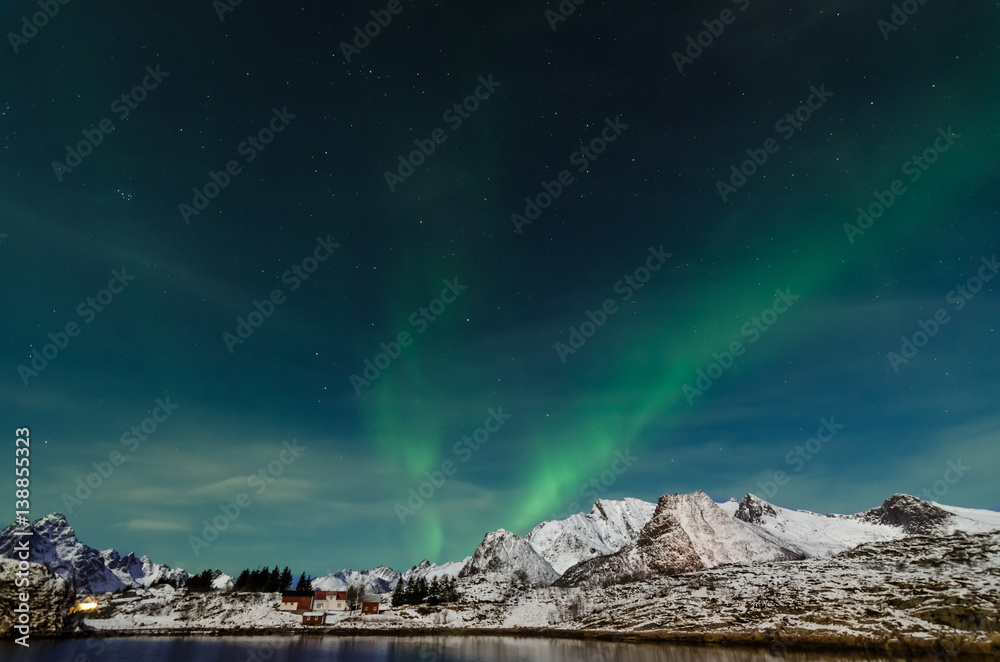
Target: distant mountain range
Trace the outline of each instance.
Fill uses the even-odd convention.
[[[68,581],[77,594],[105,593],[130,587],[147,587],[162,581],[170,581],[182,586],[190,576],[183,570],[152,562],[147,556],[137,557],[133,554],[122,556],[114,549],[99,551],[80,542],[63,514],[55,513],[35,520],[30,526],[31,532],[28,561],[46,566],[54,574]],[[0,533],[0,558],[19,559],[14,553],[14,546],[25,539],[13,534],[15,526],[11,525]],[[216,577],[216,585],[221,588],[232,585],[229,576],[221,575]]]
[[[605,585],[738,563],[763,563],[831,556],[866,543],[890,541],[916,535],[948,535],[956,532],[975,533],[1000,530],[1000,512],[952,507],[905,495],[894,495],[878,507],[854,515],[825,515],[775,506],[749,493],[743,500],[717,503],[700,490],[691,494],[665,494],[654,504],[635,499],[598,500],[590,512],[539,524],[524,538],[502,529],[487,533],[473,555],[461,561],[437,565],[424,561],[402,573],[384,565],[370,570],[344,570],[312,580],[316,590],[338,590],[359,582],[371,593],[389,593],[401,578],[405,585],[415,579],[445,576],[507,582],[514,580],[533,585],[584,586]],[[185,571],[111,549],[99,551],[80,542],[63,515],[57,512],[32,522],[29,561],[40,564],[67,581],[78,595],[108,592],[129,587],[147,587],[166,580],[182,586],[190,576]],[[0,532],[0,558],[14,558],[14,545],[24,539],[15,535],[13,524]],[[212,587],[222,591],[232,588],[232,578],[217,571]]]

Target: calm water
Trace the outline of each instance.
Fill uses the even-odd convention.
[[[13,662],[315,662],[331,660],[350,662],[640,662],[775,662],[883,662],[890,658],[861,655],[811,653],[807,654],[790,653],[781,658],[765,650],[722,649],[646,643],[640,644],[512,637],[331,637],[311,636],[269,637],[164,637],[85,639],[62,641],[32,641],[30,649],[0,641],[0,659]]]

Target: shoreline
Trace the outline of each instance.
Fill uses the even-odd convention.
[[[553,638],[632,643],[662,643],[727,648],[765,648],[778,655],[788,651],[807,652],[868,653],[894,656],[943,654],[942,660],[958,656],[976,656],[996,658],[1000,653],[1000,635],[973,641],[959,634],[948,638],[900,635],[896,637],[875,638],[858,635],[823,632],[729,631],[706,632],[663,630],[628,631],[517,627],[509,628],[427,627],[398,627],[394,628],[313,626],[293,628],[180,628],[113,630],[77,630],[40,638],[60,639],[138,637],[228,637],[286,636],[439,637],[456,636]]]

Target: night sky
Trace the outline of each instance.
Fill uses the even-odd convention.
[[[494,528],[526,534],[537,522],[589,509],[595,499],[704,490],[719,501],[752,492],[780,505],[823,512],[857,512],[900,491],[954,505],[998,509],[997,253],[1000,158],[1000,10],[996,3],[931,0],[895,14],[891,2],[818,2],[792,8],[756,0],[673,3],[562,2],[524,2],[214,3],[114,2],[65,4],[37,30],[21,20],[41,11],[35,2],[6,2],[0,13],[7,43],[0,49],[0,255],[3,341],[0,416],[9,442],[0,460],[12,512],[15,428],[31,428],[31,518],[63,511],[84,542],[194,570],[280,564],[318,575],[339,569],[461,560]],[[206,520],[226,526],[202,546]]]

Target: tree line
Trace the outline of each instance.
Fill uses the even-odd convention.
[[[391,606],[396,607],[402,605],[418,605],[425,602],[429,605],[434,605],[458,601],[457,580],[453,577],[444,576],[440,580],[435,576],[429,584],[425,578],[418,578],[413,580],[404,588],[402,578],[399,579],[392,593]]]

